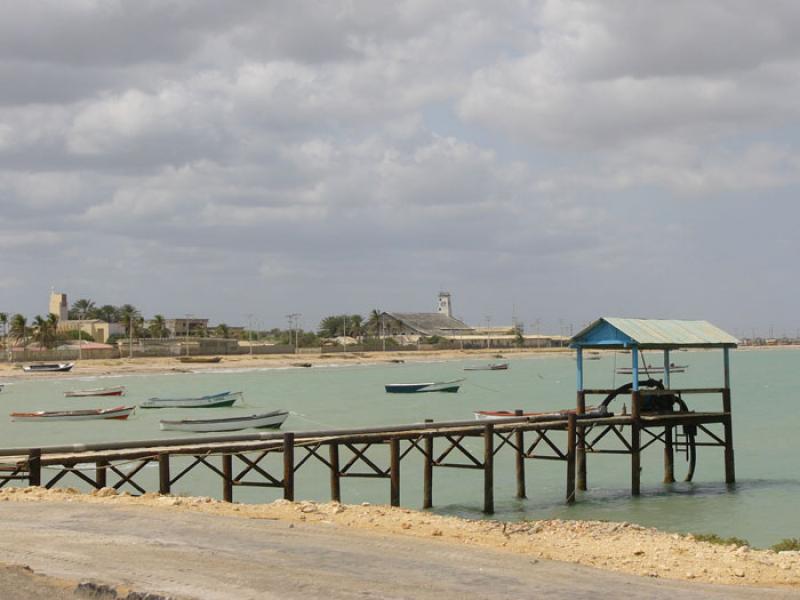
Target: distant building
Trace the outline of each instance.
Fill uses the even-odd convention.
[[[206,336],[208,331],[208,325],[209,319],[197,318],[175,318],[171,319],[166,319],[165,324],[172,337],[199,336]]]
[[[64,332],[75,331],[81,330],[82,332],[91,336],[94,341],[100,343],[105,343],[111,335],[118,335],[124,333],[124,328],[121,324],[115,323],[111,323],[98,319],[83,319],[73,320],[69,319],[67,293],[59,293],[52,291],[50,295],[49,308],[49,312],[57,316],[58,320],[57,330]]]
[[[385,335],[393,337],[403,337],[413,341],[422,336],[429,337],[436,336],[446,338],[451,338],[473,333],[474,329],[462,321],[452,316],[451,294],[447,292],[439,292],[437,312],[402,313],[398,312],[383,312],[381,318]]]

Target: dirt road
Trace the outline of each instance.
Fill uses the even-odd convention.
[[[547,598],[552,600],[626,596],[626,600],[670,598],[800,598],[797,592],[688,583],[621,575],[565,563],[532,559],[498,551],[468,547],[441,540],[423,540],[349,530],[329,524],[293,524],[282,521],[233,518],[190,512],[165,511],[126,506],[101,506],[70,502],[0,503],[3,534],[0,538],[0,562],[28,565],[38,573],[70,580],[84,579],[178,597],[214,600],[292,598],[412,598],[441,600],[445,598]]]

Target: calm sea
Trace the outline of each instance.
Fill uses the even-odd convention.
[[[575,362],[570,356],[515,358],[506,372],[463,372],[465,366],[485,363],[480,360],[353,366],[333,358],[329,366],[306,369],[274,369],[116,377],[26,379],[8,382],[0,396],[4,411],[131,405],[152,396],[173,397],[229,390],[244,391],[245,405],[228,409],[184,410],[139,410],[128,422],[22,423],[0,419],[2,447],[178,437],[180,433],[159,431],[158,420],[183,415],[232,415],[281,408],[292,411],[283,429],[302,431],[418,422],[428,417],[437,420],[471,419],[475,409],[508,409],[545,410],[575,406]],[[737,484],[730,490],[723,482],[723,451],[718,448],[700,448],[695,482],[663,485],[661,446],[654,446],[643,454],[642,497],[635,499],[629,496],[629,458],[624,456],[589,456],[589,489],[574,506],[564,506],[565,464],[554,461],[527,461],[528,500],[515,500],[513,455],[500,451],[495,466],[496,518],[511,520],[549,518],[624,520],[669,530],[743,537],[756,546],[768,546],[785,537],[800,537],[800,412],[798,405],[800,350],[735,351],[731,356]],[[457,469],[434,470],[434,505],[437,512],[481,519],[482,472]],[[673,387],[722,386],[721,352],[674,352],[673,362],[690,365],[686,374],[674,374]],[[384,383],[446,380],[467,376],[459,394],[390,395],[383,392]],[[389,480],[342,479],[343,502],[387,503],[389,495]],[[630,355],[614,354],[587,363],[586,387],[611,387],[624,383],[623,376],[615,375],[615,366],[629,366]],[[297,474],[296,495],[299,499],[326,500],[329,494],[327,469],[310,461]],[[422,501],[421,458],[411,456],[402,462],[401,505],[418,508]],[[221,488],[217,474],[196,470],[175,485],[176,493],[220,496]],[[63,390],[126,384],[129,394],[123,399],[108,398],[66,399]],[[235,500],[246,502],[270,501],[280,496],[279,489],[235,488]],[[719,396],[691,396],[690,407],[699,410],[720,408]],[[676,478],[683,479],[687,466],[681,455],[676,457]],[[152,479],[149,489],[156,489],[156,469],[147,469],[143,476]],[[385,464],[381,448],[370,454]],[[81,485],[68,477],[59,485]],[[661,364],[660,356],[652,355],[652,364]]]

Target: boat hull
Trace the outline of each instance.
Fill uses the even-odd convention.
[[[149,409],[174,408],[206,408],[229,407],[242,398],[242,392],[234,392],[202,397],[192,398],[167,399],[153,398],[144,401],[139,407]]]
[[[77,411],[39,411],[27,413],[11,413],[12,421],[18,421],[42,422],[59,421],[111,420],[126,420],[135,410],[135,406],[123,407],[125,406],[106,409],[83,410]]]
[[[108,388],[89,390],[82,390],[68,391],[64,392],[65,397],[99,397],[122,396],[125,392],[125,388],[121,386],[114,388]]]
[[[183,363],[187,363],[191,364],[196,363],[218,363],[223,359],[219,356],[215,356],[213,357],[179,357],[178,360]]]
[[[74,363],[59,363],[55,364],[49,364],[27,365],[22,367],[24,372],[32,373],[45,372],[68,372],[74,367]]]
[[[290,414],[286,411],[274,411],[271,413],[241,417],[235,417],[224,419],[201,419],[167,420],[160,421],[161,430],[192,432],[199,433],[238,431],[251,428],[262,429],[279,429]]]
[[[491,364],[483,366],[469,367],[465,367],[463,371],[497,371],[508,370],[509,366],[508,363],[502,363],[498,364]]]
[[[463,380],[457,380],[448,382],[435,382],[404,384],[385,384],[385,391],[388,393],[400,393],[404,394],[415,393],[441,392],[454,393],[458,391]]]

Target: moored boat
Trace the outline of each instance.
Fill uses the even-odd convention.
[[[222,356],[213,356],[209,357],[205,356],[182,356],[177,359],[183,363],[218,363],[222,360]]]
[[[28,372],[68,372],[74,367],[74,363],[69,362],[67,363],[42,363],[26,365],[22,367],[23,371]]]
[[[451,380],[453,381],[441,382],[411,383],[385,384],[385,389],[387,393],[414,393],[437,392],[448,392],[453,393],[457,392],[464,379]]]
[[[173,398],[151,398],[144,401],[140,404],[140,408],[201,408],[224,407],[232,406],[237,400],[241,400],[243,396],[241,392],[229,392],[227,391],[216,394],[197,397]]]
[[[289,415],[288,411],[282,410],[277,410],[267,413],[217,419],[193,419],[171,420],[160,420],[160,430],[185,431],[199,433],[237,431],[250,428],[256,428],[261,429],[266,428],[275,429],[280,428]]]
[[[136,406],[119,406],[114,408],[53,411],[13,412],[10,415],[14,421],[56,421],[79,420],[95,420],[102,419],[125,420],[134,412]]]
[[[570,414],[575,413],[576,409],[567,409],[558,411],[544,412],[523,412],[519,415],[512,411],[508,410],[480,411],[475,411],[474,415],[477,420],[489,420],[519,417],[549,419],[547,418],[558,419],[565,418]],[[589,417],[597,417],[610,416],[613,414],[608,412],[606,406],[602,405],[598,407],[587,407],[584,416]]]
[[[652,366],[648,365],[646,366],[640,366],[638,370],[640,375],[655,374],[664,374],[664,366]],[[688,365],[679,365],[672,363],[669,368],[670,373],[684,373],[689,369]],[[628,375],[632,375],[633,371],[631,367],[620,367],[616,369],[616,374]]]
[[[481,371],[485,370],[492,371],[507,370],[509,367],[509,363],[490,363],[492,364],[467,367],[464,368],[465,371]]]
[[[117,387],[112,387],[92,389],[64,391],[65,397],[88,397],[111,396],[120,396],[124,395],[126,390],[125,386],[115,386]]]

